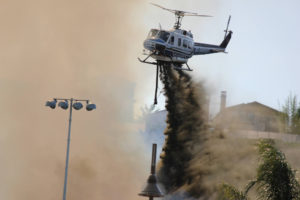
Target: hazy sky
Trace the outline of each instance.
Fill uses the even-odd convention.
[[[182,28],[193,31],[195,41],[215,44],[219,44],[224,36],[224,31],[230,13],[232,16],[230,28],[234,33],[231,42],[227,48],[228,54],[222,54],[206,55],[194,57],[189,61],[190,66],[195,70],[192,73],[196,80],[204,80],[211,90],[211,106],[214,111],[219,110],[219,101],[220,91],[226,90],[228,94],[227,105],[232,105],[256,101],[278,109],[279,103],[283,103],[290,92],[297,95],[300,95],[299,78],[299,58],[298,53],[300,50],[300,28],[299,24],[300,14],[298,11],[300,7],[300,2],[295,0],[266,0],[262,1],[258,0],[200,0],[191,0],[185,1],[173,0],[167,0],[163,1],[153,0],[153,2],[172,9],[177,9],[213,15],[213,18],[184,17],[182,24]],[[145,2],[144,9],[145,9],[143,21],[146,28],[157,27],[159,22],[165,30],[172,28],[174,22],[174,18],[173,14],[150,5]],[[149,94],[150,96],[147,102],[151,104],[153,94]],[[147,31],[144,32],[146,37]],[[159,102],[163,102],[162,98]]]
[[[149,105],[153,103],[155,68],[138,62],[137,57],[141,55],[143,42],[149,30],[160,23],[166,30],[173,26],[174,18],[172,14],[150,5],[148,1],[132,0],[27,0],[0,0],[0,119],[1,123],[0,130],[0,199],[43,199],[47,200],[61,198],[62,192],[68,112],[60,109],[50,110],[44,106],[45,101],[53,97],[73,97],[90,99],[99,106],[94,112],[78,111],[73,114],[72,138],[68,192],[70,199],[99,199],[99,196],[108,199],[136,199],[148,172],[149,158],[137,129],[123,119],[131,114],[130,108],[134,103],[136,114],[144,104]],[[290,92],[300,94],[298,82],[299,21],[299,11],[300,2],[288,0],[284,1],[232,0],[176,0],[152,1],[170,8],[179,9],[213,15],[210,19],[192,17],[183,19],[183,28],[192,30],[196,41],[208,43],[219,44],[222,40],[228,15],[232,14],[232,22],[230,27],[234,33],[232,40],[227,49],[230,54],[218,54],[194,57],[189,62],[194,71],[192,73],[196,81],[204,80],[211,93],[212,107],[217,111],[219,104],[219,94],[222,89],[228,91],[228,104],[232,105],[245,102],[258,101],[277,109],[278,101],[282,102]],[[160,94],[159,107],[163,110],[164,98]],[[132,90],[135,86],[134,96]]]
[[[128,109],[133,103],[133,92],[127,87],[137,80],[136,67],[129,62],[137,57],[130,53],[130,46],[137,41],[129,35],[138,34],[140,30],[133,20],[133,16],[124,14],[124,9],[133,14],[139,2],[135,0],[124,1],[120,0],[101,1],[95,0],[25,0],[0,1],[0,121],[0,158],[1,162],[0,171],[0,199],[16,200],[21,199],[58,199],[62,197],[66,144],[68,123],[68,112],[59,108],[53,110],[44,106],[45,102],[55,97],[89,99],[97,104],[97,109],[91,112],[83,110],[73,112],[69,173],[67,199],[138,199],[137,195],[140,191],[149,171],[149,165],[150,155],[144,151],[143,141],[138,131],[124,120],[124,116],[131,117]]]

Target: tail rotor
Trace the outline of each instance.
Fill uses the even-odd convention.
[[[225,39],[227,35],[230,22],[231,18],[231,15],[229,15],[229,19],[228,20],[226,29],[223,31],[225,32],[224,39]]]

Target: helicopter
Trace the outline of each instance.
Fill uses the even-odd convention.
[[[138,58],[141,62],[149,64],[158,64],[154,62],[147,62],[148,58],[152,57],[154,59],[159,63],[169,63],[172,67],[176,69],[192,71],[187,63],[188,59],[195,55],[199,55],[217,53],[221,52],[226,53],[225,50],[230,41],[232,35],[232,31],[228,30],[229,25],[231,16],[229,16],[225,33],[224,39],[220,45],[216,45],[194,42],[193,38],[193,34],[189,31],[181,29],[180,30],[182,18],[185,16],[212,17],[213,16],[207,15],[200,15],[196,13],[189,12],[165,8],[157,4],[151,3],[153,5],[168,11],[174,13],[176,20],[174,25],[174,29],[168,31],[160,29],[151,29],[146,39],[143,44],[144,48],[144,53],[147,57],[143,60]],[[182,68],[182,64],[186,64],[187,68]]]
[[[216,53],[221,53],[219,52],[228,53],[225,50],[231,39],[232,31],[228,30],[231,18],[230,15],[228,20],[223,41],[218,45],[209,44],[194,42],[193,38],[193,34],[189,31],[180,29],[183,16],[211,17],[213,16],[208,15],[200,15],[196,13],[183,11],[179,10],[169,9],[161,6],[157,4],[151,3],[153,5],[162,9],[170,12],[175,14],[175,22],[174,26],[172,30],[162,30],[162,28],[156,29],[151,29],[148,35],[143,44],[144,48],[143,52],[146,58],[142,60],[143,59],[138,58],[139,61],[143,63],[155,65],[157,66],[156,75],[156,84],[155,93],[154,104],[157,104],[157,96],[156,98],[158,83],[158,73],[161,66],[170,66],[177,70],[183,70],[192,71],[188,64],[188,60],[195,55],[200,55]],[[151,56],[156,62],[152,62],[148,61]],[[184,64],[187,67],[183,67]]]

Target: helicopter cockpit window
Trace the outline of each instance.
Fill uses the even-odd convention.
[[[148,35],[148,38],[155,38],[157,34],[159,31],[160,30],[155,29],[151,29]]]
[[[165,31],[160,31],[157,36],[159,38],[165,41],[165,43],[168,39],[170,35],[171,34]]]

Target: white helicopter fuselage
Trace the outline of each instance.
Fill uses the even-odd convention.
[[[181,63],[186,63],[188,59],[193,56],[194,44],[193,37],[192,33],[184,30],[178,29],[173,30],[169,31],[155,29],[151,29],[149,34],[147,38],[144,42],[144,48],[149,51],[149,55],[156,60],[168,62]]]
[[[192,33],[189,31],[178,29],[176,29],[169,31],[155,29],[151,29],[146,40],[144,42],[144,48],[149,52],[144,52],[153,58],[158,61],[166,62],[170,62],[174,64],[183,64],[187,63],[188,59],[195,55],[199,55],[215,53],[224,52],[230,40],[232,32],[230,30],[228,35],[226,33],[224,40],[220,45],[216,45],[200,43],[194,42]]]

